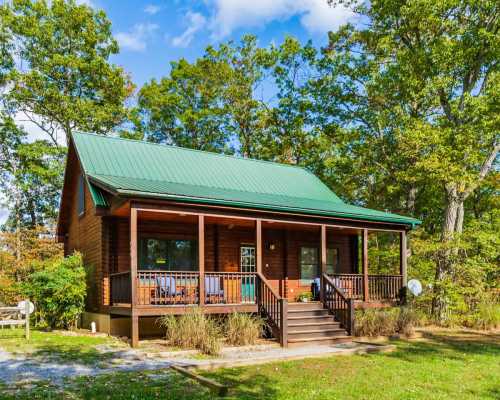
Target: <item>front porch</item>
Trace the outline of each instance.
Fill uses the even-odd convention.
[[[110,315],[126,315],[132,318],[132,345],[138,344],[138,317],[181,314],[198,305],[207,313],[223,314],[237,311],[259,313],[267,318],[273,332],[284,346],[287,342],[288,304],[294,302],[301,293],[313,291],[329,314],[334,316],[349,333],[354,317],[353,308],[396,304],[400,300],[406,277],[406,233],[404,229],[396,230],[387,227],[356,223],[323,223],[312,220],[279,219],[275,217],[258,218],[234,213],[203,211],[176,206],[169,207],[131,204],[128,218],[116,218],[110,233],[110,266],[107,310]],[[368,233],[394,231],[400,236],[400,264],[398,274],[370,274],[368,270]]]

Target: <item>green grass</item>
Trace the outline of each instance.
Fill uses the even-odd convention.
[[[111,355],[108,353],[101,353],[94,347],[100,345],[104,345],[127,348],[125,344],[113,338],[102,336],[64,335],[59,332],[48,332],[36,330],[31,330],[31,336],[29,340],[24,339],[24,329],[0,329],[0,348],[15,354],[27,354],[36,359],[43,359],[48,358],[63,361],[76,361],[85,364],[91,364],[108,359]]]
[[[219,370],[202,374],[231,386],[231,399],[246,399],[290,400],[297,399],[433,399],[500,399],[500,336],[471,333],[451,333],[447,331],[434,331],[427,340],[404,342],[395,342],[398,350],[392,353],[351,356],[342,356],[275,363],[257,366]],[[108,399],[112,400],[131,399],[177,399],[184,400],[213,398],[207,389],[176,373],[164,370],[144,373],[133,372],[108,374],[97,377],[71,380],[61,389],[42,384],[35,388],[13,392],[9,389],[0,395],[0,399]]]

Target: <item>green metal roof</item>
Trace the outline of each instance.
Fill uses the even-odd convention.
[[[93,184],[106,188],[119,195],[166,199],[171,199],[208,204],[217,204],[277,211],[289,211],[311,215],[321,215],[404,224],[413,226],[421,222],[416,219],[346,204],[314,175],[306,169],[289,165],[249,159],[146,142],[84,133],[73,133],[73,140],[83,169],[90,183],[94,187],[91,192],[97,205],[106,206],[106,199],[102,194],[92,193],[99,191]]]

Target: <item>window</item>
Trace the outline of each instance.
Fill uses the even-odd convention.
[[[339,261],[339,253],[337,248],[329,248],[327,249],[327,253],[326,274],[331,275],[335,273],[338,273]]]
[[[77,194],[77,199],[78,205],[77,203],[78,211],[78,215],[80,216],[84,214],[85,210],[85,196],[84,183],[84,179],[83,175],[79,175],[78,181]]]
[[[140,269],[149,270],[182,271],[198,271],[197,242],[193,240],[168,240],[152,238],[140,238],[139,257],[139,265]]]
[[[313,247],[300,247],[300,276],[302,283],[312,283],[313,279],[319,277],[318,249]]]
[[[254,246],[241,246],[240,251],[240,266],[241,272],[256,272],[256,267],[255,248]]]

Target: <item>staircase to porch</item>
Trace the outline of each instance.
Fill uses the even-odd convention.
[[[305,303],[288,303],[287,326],[288,330],[287,341],[288,346],[291,347],[314,344],[333,344],[347,342],[351,341],[351,337],[345,329],[341,327],[340,322],[334,320],[334,316],[319,302],[309,302]]]

